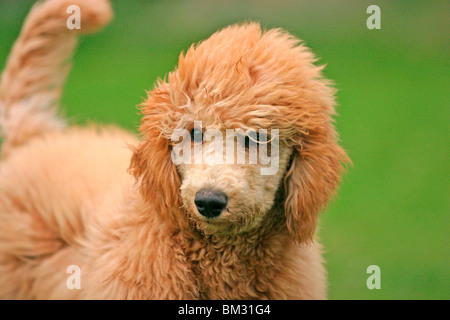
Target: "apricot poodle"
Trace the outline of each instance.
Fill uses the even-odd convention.
[[[160,80],[141,105],[141,137],[112,126],[69,127],[57,114],[58,102],[71,55],[80,33],[92,32],[107,24],[113,14],[107,0],[46,0],[33,7],[14,46],[2,75],[0,91],[0,120],[2,139],[0,171],[0,298],[7,299],[325,299],[327,295],[325,271],[315,233],[318,216],[337,186],[347,156],[339,145],[332,119],[334,112],[334,91],[323,77],[312,53],[299,40],[280,29],[262,30],[257,22],[228,26],[181,54],[176,69],[168,74],[166,81]],[[189,132],[181,136],[191,148],[202,147],[200,159],[209,157],[217,141],[205,138],[209,128],[224,134],[230,130],[243,133],[244,140],[235,135],[232,139],[244,142],[244,159],[250,159],[250,144],[271,147],[265,156],[273,159],[276,169],[270,174],[261,174],[268,164],[258,157],[254,163],[209,163],[193,161],[175,162],[174,152],[180,140],[173,139],[175,132]],[[82,29],[69,29],[66,24],[69,15],[67,9],[72,3],[80,7]],[[79,270],[78,278],[71,278],[71,270]],[[233,146],[231,159],[238,158]],[[267,132],[266,140],[258,135]]]

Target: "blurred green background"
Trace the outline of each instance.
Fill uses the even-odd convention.
[[[344,178],[338,195],[321,218],[319,233],[325,248],[325,258],[329,275],[329,298],[334,299],[450,299],[449,212],[450,193],[449,174],[449,141],[450,115],[449,78],[450,72],[449,1],[206,1],[181,1],[115,0],[115,20],[101,33],[82,38],[63,97],[64,110],[74,123],[97,122],[116,123],[135,131],[139,121],[136,107],[158,77],[162,77],[176,66],[178,54],[192,43],[206,38],[216,30],[231,23],[247,20],[260,21],[264,27],[282,27],[305,41],[320,58],[319,64],[327,64],[325,75],[336,82],[338,105],[337,127],[344,146],[354,163]],[[0,0],[0,68],[3,69],[10,48],[33,1]],[[377,4],[381,10],[381,30],[369,30],[366,26],[367,6]],[[377,264],[381,270],[381,290],[368,290],[366,268]]]

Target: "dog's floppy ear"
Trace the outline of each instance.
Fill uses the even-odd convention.
[[[139,129],[143,136],[144,141],[134,148],[130,166],[130,171],[137,180],[138,186],[141,194],[147,202],[151,203],[157,213],[163,215],[164,219],[175,217],[175,211],[181,207],[181,198],[179,194],[180,181],[177,170],[171,158],[170,137],[170,131],[168,134],[168,125],[173,112],[168,91],[162,86],[149,93],[147,100],[141,104],[142,121]]]
[[[328,134],[324,136],[321,134],[314,137],[314,133],[310,132],[308,138],[310,142],[304,142],[295,146],[291,161],[291,165],[284,179],[284,206],[288,229],[295,240],[299,243],[312,241],[315,233],[319,213],[325,206],[337,185],[339,181],[342,168],[341,162],[345,162],[348,159],[343,149],[337,144],[334,130],[330,129]]]

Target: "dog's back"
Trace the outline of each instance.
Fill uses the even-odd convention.
[[[46,135],[44,139],[37,139],[15,150],[0,165],[0,298],[67,298],[69,294],[74,294],[78,290],[70,291],[65,286],[67,276],[66,269],[73,264],[81,267],[85,259],[79,252],[85,246],[86,230],[106,215],[113,215],[119,213],[115,209],[120,207],[124,191],[133,185],[132,179],[126,172],[132,152],[126,148],[126,141],[132,141],[126,133],[110,128],[100,133],[94,128],[90,129],[69,129],[64,134],[54,133]]]

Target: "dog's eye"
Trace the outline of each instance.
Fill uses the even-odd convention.
[[[245,148],[249,148],[250,144],[250,141],[257,143],[259,142],[259,133],[255,131],[250,131],[245,137],[245,142],[244,140],[245,146]]]
[[[190,131],[191,141],[196,143],[198,142],[202,142],[203,139],[202,134],[202,130],[197,128],[195,128]]]

